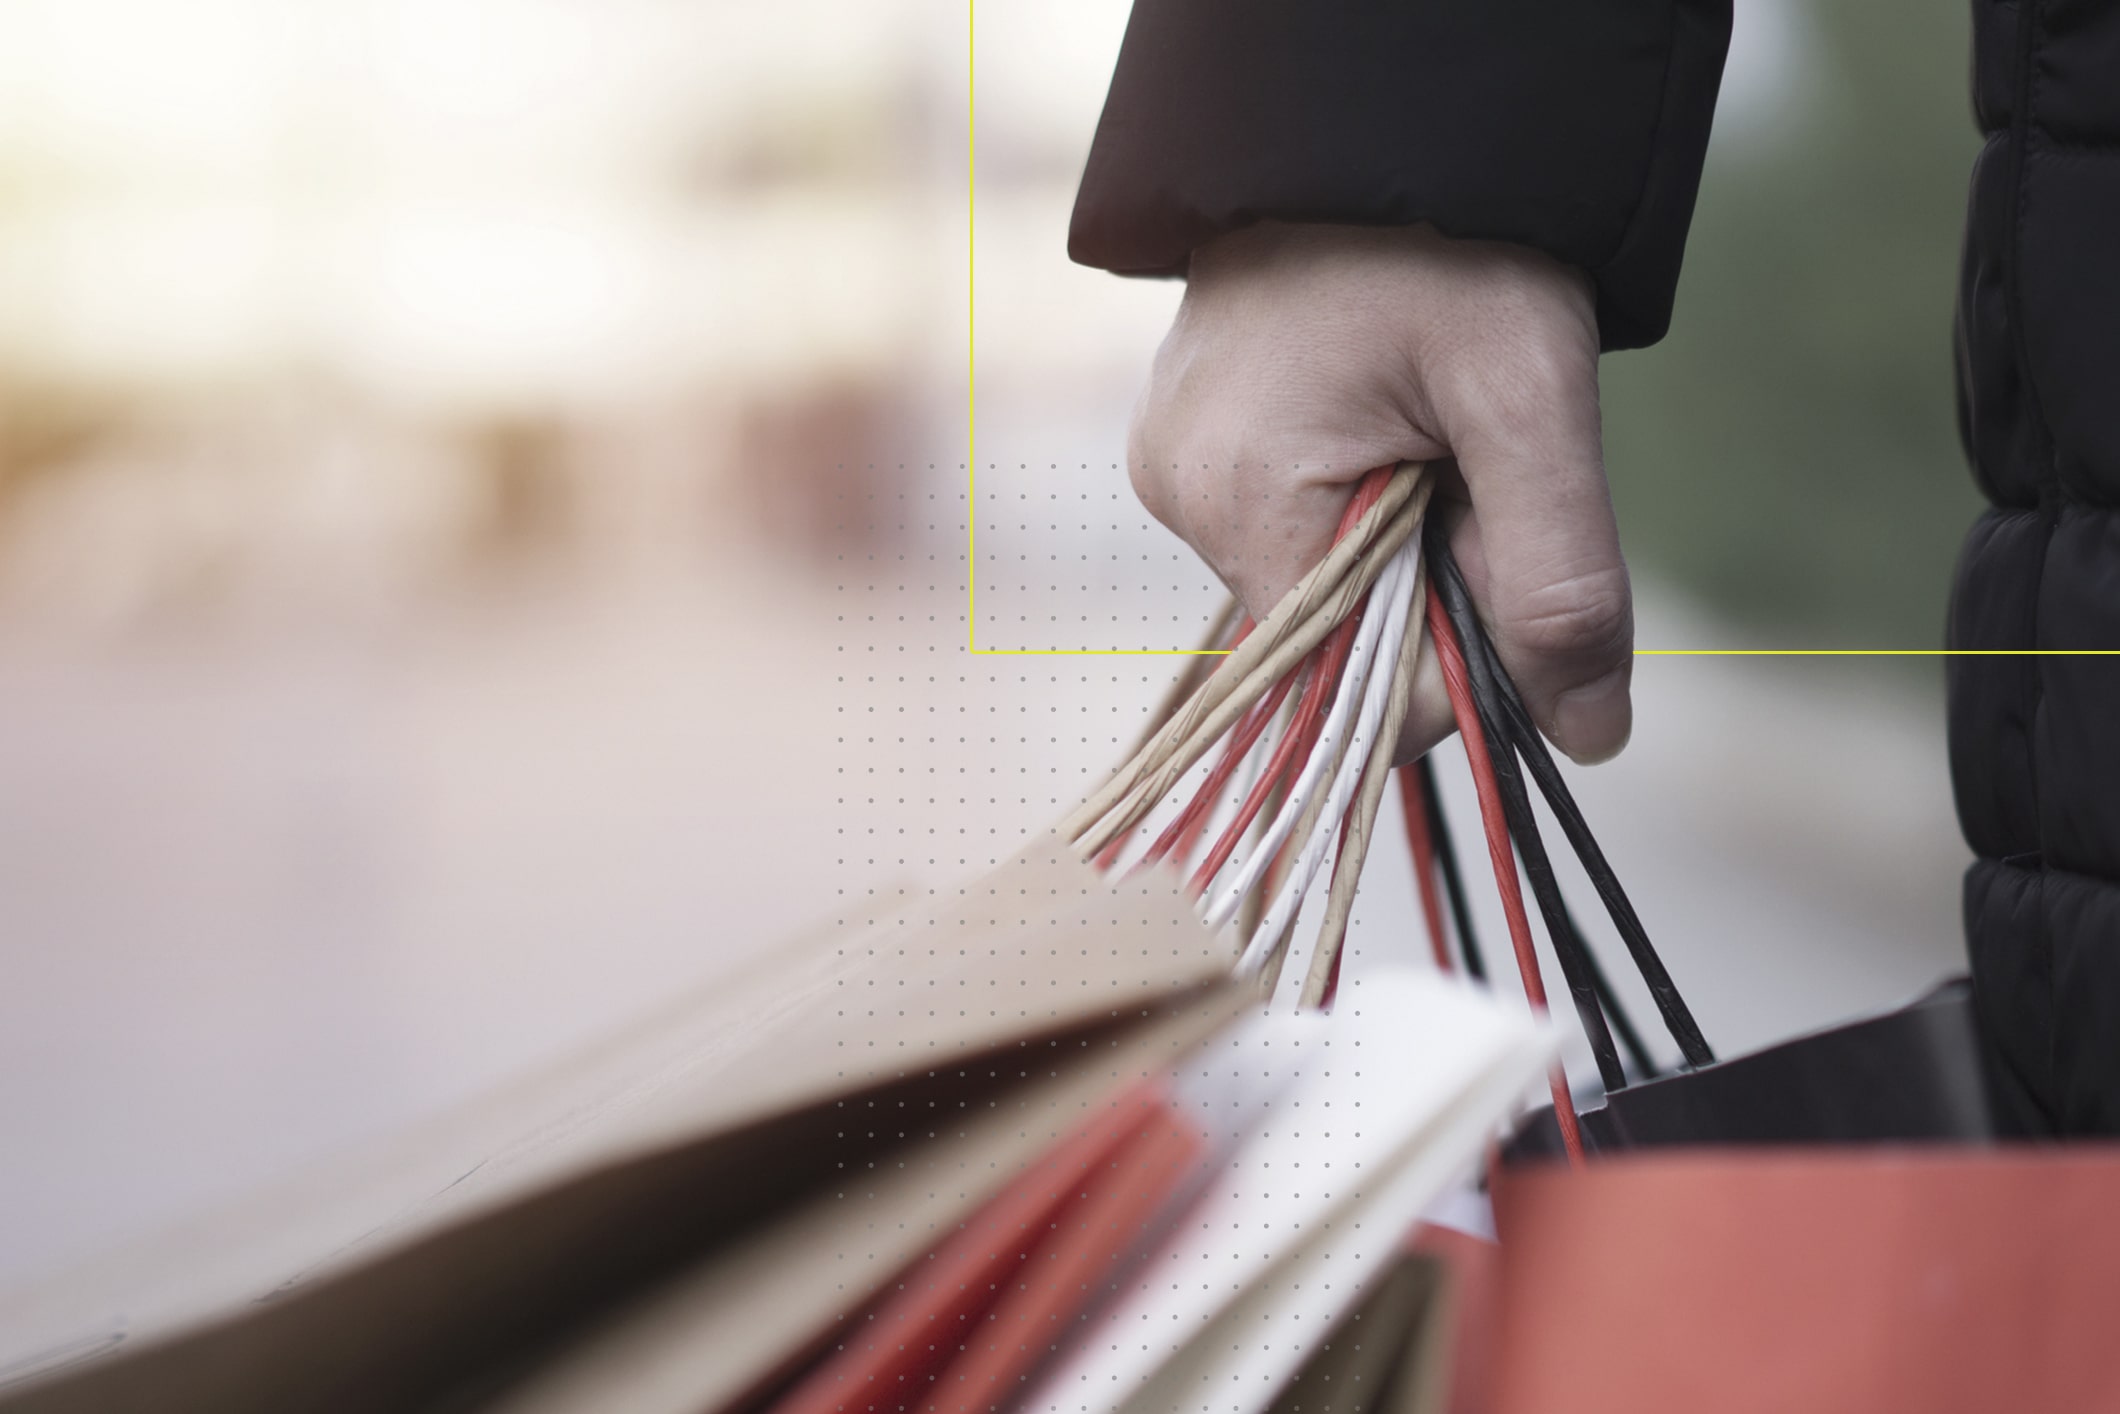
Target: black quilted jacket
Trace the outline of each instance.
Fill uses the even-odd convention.
[[[1257,219],[1434,226],[1448,234],[1530,243],[1589,271],[1596,283],[1603,344],[1610,350],[1655,342],[1667,326],[1730,27],[1726,0],[1137,0],[1075,208],[1069,251],[1079,261],[1126,274],[1182,274],[1194,246]],[[2120,0],[1974,0],[1975,112],[1988,140],[1974,170],[1957,325],[1961,430],[1976,476],[1992,503],[1966,541],[1949,612],[1954,648],[2120,648]],[[1971,962],[2006,1120],[2025,1132],[2120,1133],[2120,658],[1959,657],[1949,660],[1951,762],[1962,825],[1977,856],[1964,892]]]
[[[1990,506],[1962,549],[1950,612],[1951,646],[1970,649],[2120,648],[2120,4],[2113,0],[1975,0],[1975,109],[1987,139],[1974,169],[1958,309],[1958,379],[1962,438]],[[2120,1134],[2120,658],[2041,656],[1949,659],[1951,760],[1962,825],[1978,859],[1966,878],[1965,903],[1973,972],[2010,1107],[2030,1129]]]

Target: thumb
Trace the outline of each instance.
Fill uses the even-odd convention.
[[[1630,587],[1602,462],[1594,367],[1587,374],[1518,381],[1501,400],[1452,430],[1451,441],[1473,508],[1453,537],[1453,546],[1502,660],[1542,730],[1557,747],[1580,764],[1608,760],[1623,748],[1631,732],[1632,609]]]

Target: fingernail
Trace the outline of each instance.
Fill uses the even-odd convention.
[[[1622,665],[1590,684],[1563,692],[1556,700],[1554,714],[1555,744],[1572,760],[1581,765],[1594,765],[1613,758],[1625,747],[1631,733],[1631,705],[1628,665]]]

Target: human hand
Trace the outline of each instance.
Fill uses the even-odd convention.
[[[1145,507],[1199,553],[1259,620],[1324,555],[1355,484],[1369,468],[1404,460],[1440,462],[1445,475],[1431,511],[1452,525],[1452,548],[1503,660],[1544,734],[1576,762],[1604,761],[1623,748],[1631,727],[1632,601],[1602,463],[1597,380],[1598,332],[1588,277],[1526,246],[1447,239],[1431,229],[1261,225],[1227,235],[1193,252],[1186,294],[1136,409],[1128,445],[1132,482]],[[1453,722],[1432,653],[1425,655],[1399,753],[1408,760],[1448,734]]]

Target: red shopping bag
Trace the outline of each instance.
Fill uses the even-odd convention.
[[[1072,1319],[1100,1293],[1100,1284],[1149,1230],[1150,1221],[1209,1148],[1209,1141],[1169,1100],[1161,1083],[1141,1083],[1055,1146],[887,1289],[838,1341],[833,1352],[769,1405],[771,1414],[872,1414],[876,1411],[965,1414],[999,1405]]]
[[[1412,1251],[1439,1262],[1446,1273],[1451,1298],[1443,1367],[1436,1383],[1448,1393],[1440,1406],[1450,1414],[1486,1414],[1493,1406],[1493,1380],[1498,1361],[1500,1253],[1496,1242],[1452,1227],[1423,1225],[1413,1234]]]
[[[1882,1149],[1698,1151],[1614,1156],[1573,1172],[1551,1164],[1505,1169],[1494,1180],[1501,1263],[1498,1352],[1493,1374],[1494,1414],[1798,1411],[1815,1414],[1918,1410],[1926,1414],[2120,1410],[2120,1148],[2056,1150]]]

